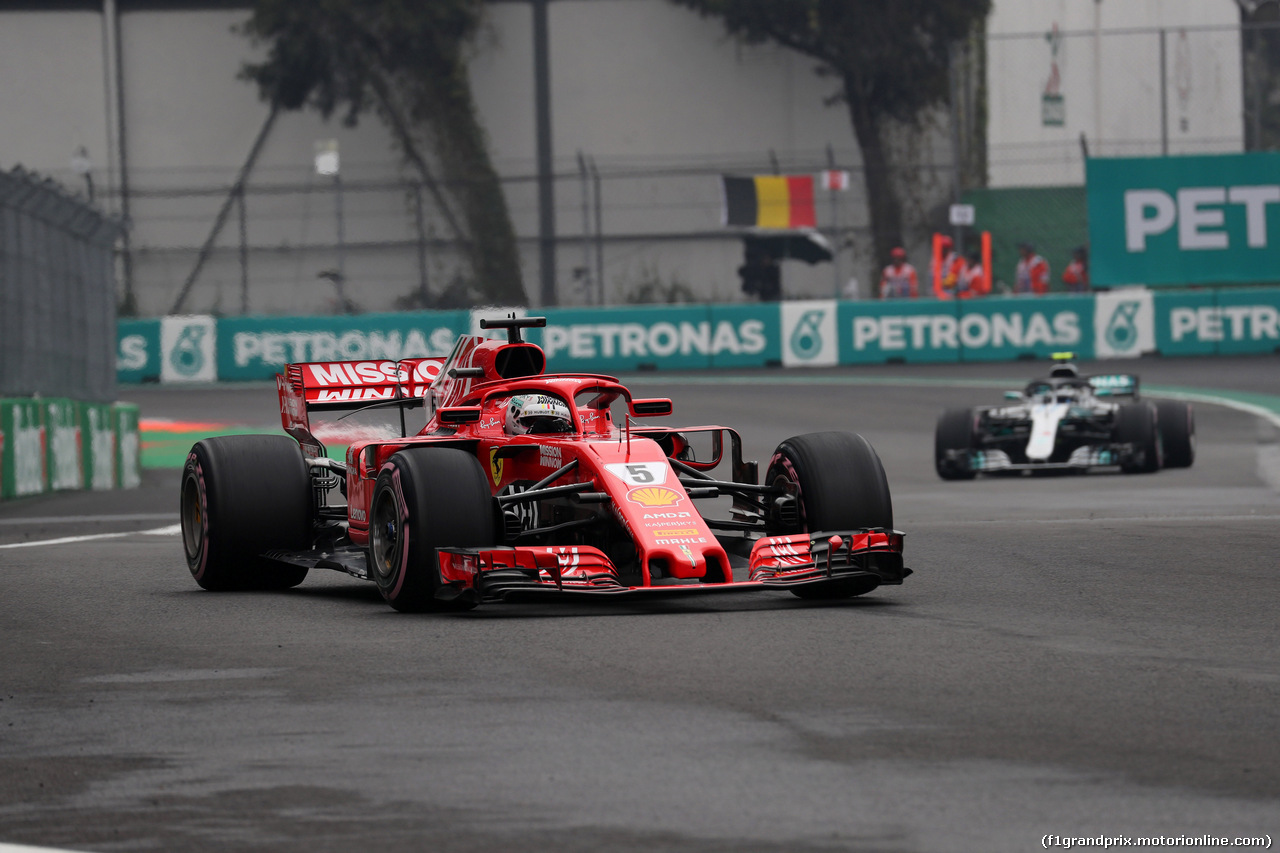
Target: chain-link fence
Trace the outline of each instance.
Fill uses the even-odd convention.
[[[84,401],[111,402],[115,394],[115,347],[116,301],[113,247],[120,228],[117,223],[64,190],[57,183],[17,168],[0,175],[0,396],[67,397]]]
[[[903,240],[916,267],[927,268],[931,233],[949,230],[947,207],[971,192],[980,216],[975,229],[993,232],[996,280],[1012,274],[1018,242],[1031,241],[1061,271],[1075,248],[1087,242],[1082,193],[1056,190],[1082,187],[1087,156],[1151,156],[1260,150],[1280,146],[1280,23],[1254,20],[1244,25],[1000,33],[957,44],[951,104],[925,116],[920,127],[891,128],[888,135],[903,209]],[[426,188],[407,173],[354,152],[343,160],[342,176],[317,176],[307,164],[258,170],[241,181],[235,175],[134,167],[130,182],[131,249],[123,296],[143,317],[186,311],[219,315],[363,312],[467,305],[466,262]],[[853,178],[847,190],[816,192],[817,224],[834,248],[834,261],[812,266],[793,260],[782,267],[785,298],[816,298],[848,293],[851,278],[864,298],[873,295],[876,270],[859,151],[846,141],[806,150],[748,152],[732,157],[621,158],[602,152],[558,152],[555,167],[555,295],[561,305],[595,305],[685,298],[719,302],[743,299],[736,271],[743,261],[742,236],[721,225],[720,175],[798,174],[847,169]],[[520,252],[524,290],[534,305],[541,301],[538,184],[530,163],[497,163]]]
[[[340,182],[298,169],[253,176],[240,187],[157,186],[140,170],[131,195],[132,291],[141,317],[184,312],[220,315],[336,313],[467,307],[465,256],[422,185],[409,177],[352,166]],[[726,302],[744,299],[737,271],[745,255],[742,230],[722,226],[722,175],[812,174],[816,186],[822,170],[849,170],[853,178],[846,190],[816,190],[817,226],[834,248],[834,261],[811,265],[795,260],[783,265],[784,288],[789,298],[832,297],[854,276],[866,284],[873,261],[871,234],[856,149],[776,153],[725,161],[638,162],[584,155],[558,158],[554,183],[556,303],[583,306],[677,300]],[[945,220],[953,176],[941,127],[930,132],[936,143],[922,151],[928,163],[904,162],[902,182],[908,241],[923,262],[931,228]],[[535,305],[540,298],[537,181],[532,174],[507,174],[501,181],[517,237],[525,293]],[[228,211],[215,235],[212,228],[223,208]]]

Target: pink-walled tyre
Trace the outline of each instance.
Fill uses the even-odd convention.
[[[796,498],[799,505],[798,524],[779,523],[771,535],[803,532],[838,531],[866,528],[893,528],[892,500],[882,463],[871,444],[860,435],[844,432],[823,432],[792,437],[779,444],[766,470],[765,484],[779,487]],[[831,589],[796,589],[792,592],[801,598],[846,598],[873,589],[878,582],[862,588],[848,586]]]
[[[370,527],[368,561],[370,573],[387,603],[400,612],[471,609],[476,603],[475,598],[459,597],[447,602],[436,599],[441,582],[435,551],[440,547],[474,547],[494,544],[497,540],[493,499],[483,467],[473,454],[455,448],[419,448],[403,450],[390,457],[378,474],[369,512]]]
[[[286,436],[248,435],[208,438],[194,444],[183,470],[180,498],[180,516],[184,550],[190,572],[201,587],[217,591],[291,588],[304,580],[309,570],[260,556],[271,549],[304,550],[309,547],[312,524],[312,494],[309,474],[297,442]]]

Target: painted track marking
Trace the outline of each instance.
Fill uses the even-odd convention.
[[[181,531],[180,523],[148,530],[95,534],[59,538],[27,542],[0,544],[0,549],[9,549],[66,544],[126,537],[136,535],[145,535],[162,536],[179,535]]]
[[[6,518],[0,519],[0,526],[14,526],[36,524],[96,523],[122,521],[145,521],[166,520],[175,517],[172,511],[162,513],[147,513],[92,515],[27,517]]]

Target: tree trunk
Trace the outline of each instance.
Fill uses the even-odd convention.
[[[484,131],[478,122],[465,69],[461,69],[452,85],[445,83],[433,87],[431,108],[428,114],[435,152],[443,174],[449,176],[447,187],[449,194],[456,200],[470,238],[470,261],[475,274],[475,289],[484,296],[501,305],[528,305],[523,284],[514,228],[510,219],[500,180],[489,157]]]
[[[844,87],[853,127],[862,154],[864,180],[866,188],[877,270],[888,264],[892,248],[903,245],[901,207],[892,178],[892,166],[883,144],[879,119],[869,108],[869,98],[861,94],[853,78],[846,77]]]

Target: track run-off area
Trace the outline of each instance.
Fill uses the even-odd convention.
[[[195,433],[145,436],[143,487],[132,491],[57,494],[0,505],[0,843],[78,850],[415,851],[1022,851],[1042,848],[1045,837],[1276,837],[1280,824],[1280,665],[1275,603],[1280,597],[1280,356],[1081,363],[1083,372],[1135,371],[1145,392],[1194,402],[1199,452],[1193,468],[1140,476],[1114,473],[942,482],[933,471],[933,425],[945,407],[992,404],[1048,366],[1025,362],[626,377],[640,395],[674,399],[673,425],[724,424],[742,432],[747,457],[765,462],[784,437],[839,428],[864,434],[882,456],[912,577],[845,603],[812,603],[775,591],[626,604],[485,605],[467,614],[398,615],[369,583],[318,570],[290,592],[215,594],[198,589],[186,569],[177,525],[178,465]],[[122,387],[152,423],[202,423],[207,431],[280,430],[273,386]]]

